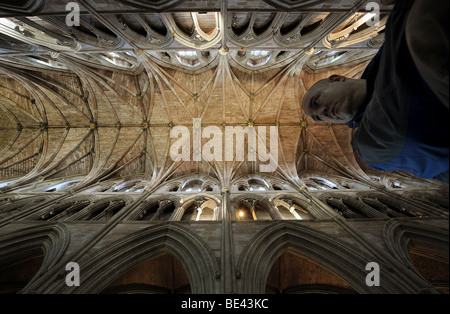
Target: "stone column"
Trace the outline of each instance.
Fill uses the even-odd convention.
[[[230,192],[228,188],[223,188],[221,193],[222,197],[221,212],[222,219],[221,232],[221,239],[222,243],[221,254],[221,293],[227,294],[231,294],[236,292],[235,270],[234,257],[233,235],[232,228],[232,218],[230,198]]]

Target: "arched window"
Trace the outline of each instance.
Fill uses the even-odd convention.
[[[198,217],[201,212],[201,208],[196,206],[196,204],[195,203],[191,203],[185,210],[183,215],[181,218],[181,220],[186,221],[193,221],[197,220],[196,218]]]
[[[340,182],[339,182],[341,187],[345,188],[346,189],[370,189],[370,187],[366,185],[362,184],[358,182],[348,181],[344,180],[346,181]]]
[[[208,221],[217,220],[218,212],[218,206],[216,202],[212,199],[201,196],[197,196],[194,201],[190,201],[183,206],[184,210],[183,217],[182,215],[181,220],[200,221]]]
[[[264,180],[260,179],[253,178],[248,181],[249,189],[249,191],[267,191],[269,187],[268,186],[268,185]]]
[[[145,184],[141,183],[139,184],[138,184],[134,187],[132,191],[129,192],[139,193],[143,192],[145,190],[146,186]]]
[[[338,186],[334,183],[326,179],[321,178],[311,177],[310,180],[317,184],[319,187],[325,190],[332,189],[338,189]]]
[[[197,214],[195,218],[196,221],[217,220],[218,210],[218,206],[216,202],[214,200],[210,199],[202,199],[200,198],[195,201],[196,210]]]
[[[382,203],[376,198],[366,197],[361,198],[361,199],[364,204],[366,204],[389,217],[404,217],[404,215],[394,210],[393,210],[388,206]]]
[[[185,192],[201,192],[202,190],[203,181],[199,179],[194,179],[186,182],[182,188],[182,191]]]
[[[8,182],[4,182],[0,183],[0,188],[4,187],[8,185],[14,181],[6,181]]]
[[[275,200],[274,204],[280,213],[283,219],[290,220],[302,220],[313,219],[313,218],[307,209],[306,209],[297,202],[292,199],[288,198],[282,198]]]
[[[312,191],[315,191],[320,190],[318,188],[310,184],[305,184],[308,189]]]
[[[363,218],[363,217],[360,213],[353,211],[344,203],[342,199],[338,198],[326,198],[326,203],[334,210],[345,218],[350,219]]]
[[[111,189],[111,184],[106,184],[102,183],[86,190],[85,191],[86,193],[95,192],[105,192]]]
[[[108,53],[102,53],[97,56],[100,58],[106,61],[111,64],[121,68],[130,69],[134,67],[134,64],[130,63],[127,59],[131,57],[127,55],[121,55],[115,52],[110,52]]]
[[[175,185],[176,186],[172,186],[169,190],[169,192],[177,192],[179,190],[179,186]]]
[[[49,211],[43,214],[39,217],[39,220],[48,220],[54,217],[63,212],[74,205],[75,202],[68,202],[68,203],[61,205],[57,206],[53,208]]]
[[[248,66],[253,67],[266,65],[268,63],[272,56],[272,52],[271,51],[261,50],[254,50],[250,52],[247,63]]]
[[[28,198],[28,197],[21,199],[17,199],[9,201],[6,203],[0,206],[0,217],[6,216],[11,214],[16,211],[26,207],[29,208],[38,204],[42,204],[43,202],[47,200],[47,197],[42,197],[38,196],[36,197],[32,197]]]
[[[419,217],[423,215],[421,212],[414,211],[414,210],[395,200],[393,200],[383,197],[378,197],[379,202],[380,202],[386,206],[387,206],[392,210],[396,211],[396,212],[408,217]]]
[[[272,220],[272,218],[270,215],[269,210],[265,205],[260,202],[256,202],[253,207],[254,214],[256,218],[254,219],[257,220]]]
[[[236,208],[236,220],[239,221],[253,221],[254,219],[250,206],[245,202],[240,202]]]
[[[126,204],[124,200],[116,200],[112,201],[100,201],[95,204],[92,208],[90,208],[89,212],[80,219],[86,221],[93,220],[109,220],[123,208]]]
[[[212,192],[213,191],[213,187],[209,185],[207,185],[206,187],[205,185],[204,191],[208,192]]]
[[[160,207],[161,207],[158,215],[152,220],[161,221],[169,221],[174,212],[176,208],[175,204],[172,202],[167,202],[169,203],[161,204]]]
[[[144,204],[143,204],[140,209],[140,213],[137,218],[137,220],[142,221],[150,221],[156,214],[159,208],[159,203],[157,202],[148,202]]]
[[[272,220],[269,210],[266,203],[256,199],[247,199],[239,201],[236,205],[235,210],[235,218],[237,221],[268,220]]]
[[[142,182],[138,180],[134,180],[132,181],[127,181],[120,184],[112,189],[112,192],[135,192],[137,188],[142,189],[143,189],[143,184],[139,184]]]
[[[79,180],[75,181],[72,181],[60,183],[56,185],[54,185],[45,189],[44,192],[57,192],[62,190],[67,189],[73,186],[79,182]]]
[[[63,220],[78,213],[91,204],[89,200],[84,200],[82,201],[73,201],[65,203],[60,205],[54,206],[48,211],[42,214],[38,218],[38,220],[55,221]]]
[[[246,191],[249,189],[244,185],[239,185],[238,190],[239,191]]]
[[[192,67],[196,67],[200,65],[200,63],[198,55],[196,51],[180,51],[175,54],[177,59],[179,63],[185,66]]]
[[[218,208],[216,207],[213,208],[213,206],[203,206],[198,209],[197,208],[197,212],[196,221],[208,221],[215,220],[217,215],[217,212]]]

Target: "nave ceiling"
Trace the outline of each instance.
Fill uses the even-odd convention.
[[[249,145],[238,146],[234,150],[243,150],[245,161],[173,161],[169,150],[177,140],[169,136],[174,127],[185,126],[193,133],[193,119],[201,119],[201,129],[214,126],[224,134],[226,126],[259,127],[278,127],[278,169],[268,174],[299,187],[310,172],[335,175],[362,182],[372,182],[377,173],[370,169],[353,154],[350,142],[352,131],[345,125],[319,124],[307,118],[301,109],[301,101],[306,90],[318,80],[335,73],[358,78],[383,42],[383,29],[391,7],[381,5],[380,24],[369,27],[366,22],[373,17],[366,8],[367,1],[349,0],[317,1],[284,1],[280,0],[226,1],[137,1],[131,0],[75,1],[81,8],[80,26],[66,26],[66,1],[51,0],[41,1],[33,0],[0,5],[0,180],[14,181],[13,185],[83,175],[81,186],[107,178],[131,176],[142,176],[155,186],[172,178],[195,173],[210,175],[221,186],[226,187],[243,175],[258,173],[263,161],[249,161]],[[191,160],[196,148],[190,140]],[[201,148],[210,139],[203,138]],[[221,145],[225,153],[225,136]]]

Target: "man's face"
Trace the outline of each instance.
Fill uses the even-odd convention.
[[[328,122],[337,124],[350,122],[357,115],[361,102],[361,97],[358,90],[359,82],[356,80],[350,80],[340,76],[334,76],[329,79],[320,81],[311,88],[305,95],[303,101],[303,111],[312,119],[319,122]]]

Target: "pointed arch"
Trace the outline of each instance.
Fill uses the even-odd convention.
[[[0,269],[6,268],[17,263],[43,254],[42,262],[34,277],[26,285],[22,290],[28,289],[42,274],[59,262],[68,247],[70,239],[70,232],[64,224],[59,224],[33,226],[24,228],[20,230],[6,234],[0,236]]]
[[[273,266],[268,277],[266,292],[272,291],[276,293],[289,294],[354,294],[355,292],[347,283],[323,267],[320,266],[308,259],[304,258],[296,252],[288,249],[282,253]]]
[[[191,284],[192,294],[214,293],[218,291],[218,277],[220,277],[220,271],[213,252],[199,237],[190,230],[178,224],[171,223],[143,229],[108,246],[87,260],[79,262],[80,268],[84,269],[83,278],[84,283],[75,289],[73,287],[69,288],[63,284],[56,287],[52,293],[99,293],[117,278],[140,263],[165,252],[171,255],[179,261],[185,270]]]
[[[281,219],[281,217],[277,211],[275,211],[270,201],[265,198],[255,194],[247,193],[238,196],[231,201],[234,205],[234,212],[232,213],[237,219],[238,215],[238,208],[241,204],[242,209],[249,214],[249,217],[253,216],[252,220],[256,220],[257,216],[255,211],[255,207],[259,205],[259,210],[263,213],[262,218],[264,220],[270,219],[275,220]]]
[[[412,221],[400,218],[397,218],[388,220],[383,229],[383,237],[386,245],[391,254],[404,263],[415,269],[409,255],[409,251],[412,245],[416,246],[415,250],[424,254],[432,255],[436,259],[448,264],[449,260],[449,238],[448,221],[437,222],[435,226],[421,224],[417,221]]]
[[[136,266],[125,273],[109,285],[106,289],[101,292],[103,294],[107,293],[146,294],[175,294],[190,293],[190,285],[185,271],[177,259],[170,254],[164,252],[145,261]]]
[[[413,288],[402,282],[392,274],[383,277],[383,285],[376,287],[367,287],[365,280],[367,273],[365,269],[367,264],[377,258],[350,244],[303,224],[280,221],[265,228],[258,233],[249,241],[250,245],[244,249],[237,263],[237,272],[240,277],[240,282],[242,293],[264,293],[268,276],[272,266],[278,258],[286,249],[290,249],[330,271],[346,282],[357,292],[371,294],[399,292],[406,292]]]

